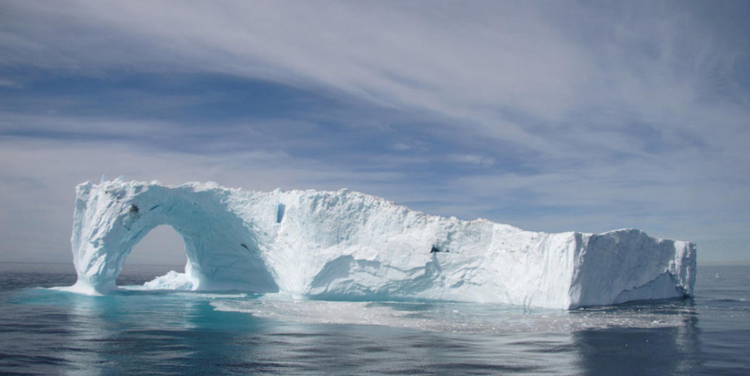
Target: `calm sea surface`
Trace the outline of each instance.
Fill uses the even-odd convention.
[[[372,374],[462,374],[719,375],[750,374],[750,267],[699,266],[695,299],[644,303],[571,311],[518,309],[489,304],[289,301],[238,293],[219,294],[126,290],[108,296],[92,297],[52,290],[48,287],[71,285],[76,280],[72,265],[44,264],[0,264],[0,374],[85,375],[177,374],[219,375],[224,374],[341,375]],[[124,272],[117,285],[138,285],[172,269],[152,266]]]

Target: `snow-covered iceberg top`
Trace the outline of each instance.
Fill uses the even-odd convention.
[[[638,230],[618,230],[596,235],[576,232],[553,234],[527,231],[482,219],[467,221],[424,214],[373,196],[346,190],[327,192],[308,190],[261,192],[225,188],[213,183],[192,183],[176,186],[142,182],[116,180],[78,185],[72,240],[72,248],[78,281],[72,290],[99,295],[117,288],[115,282],[131,249],[152,229],[163,224],[172,226],[183,238],[188,259],[185,274],[173,272],[146,284],[151,288],[206,290],[241,290],[262,293],[282,293],[303,298],[360,300],[383,299],[425,299],[503,303],[515,305],[566,309],[592,305],[606,305],[634,300],[671,298],[692,295],[696,272],[696,249],[693,243],[653,238]]]

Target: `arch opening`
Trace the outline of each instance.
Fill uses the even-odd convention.
[[[184,240],[171,225],[160,225],[148,232],[132,249],[124,261],[122,270],[116,280],[116,286],[122,286],[143,285],[171,272],[184,273],[187,260]]]

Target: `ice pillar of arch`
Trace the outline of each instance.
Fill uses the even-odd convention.
[[[226,200],[206,192],[197,192],[189,187],[184,187],[184,193],[179,188],[169,188],[155,184],[149,185],[123,185],[116,182],[93,185],[89,182],[78,186],[72,238],[71,243],[78,280],[73,289],[92,294],[106,293],[116,288],[116,279],[122,270],[125,260],[135,245],[157,226],[168,225],[174,228],[183,239],[187,256],[186,276],[191,282],[193,290],[226,290],[235,289],[262,293],[278,291],[278,287],[262,256],[257,236],[250,223],[240,218],[227,208]]]

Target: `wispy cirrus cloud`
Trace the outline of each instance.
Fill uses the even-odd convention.
[[[488,217],[543,230],[577,229],[600,232],[604,226],[643,227],[664,236],[707,239],[742,237],[750,223],[750,203],[750,154],[745,151],[750,138],[748,82],[747,6],[729,1],[716,6],[697,2],[557,3],[479,2],[463,3],[249,2],[211,2],[133,1],[116,3],[69,1],[61,2],[3,2],[0,7],[0,94],[5,98],[0,115],[0,137],[32,147],[36,141],[80,163],[65,143],[92,150],[136,150],[144,157],[160,159],[177,152],[191,157],[174,159],[176,164],[213,165],[206,170],[225,171],[224,164],[278,185],[329,187],[346,184],[441,214]],[[176,170],[175,181],[211,178],[197,170],[149,162],[141,171],[106,160],[141,179]],[[273,162],[257,165],[241,156],[244,152]],[[252,184],[222,173],[223,184]],[[90,172],[106,169],[106,163],[85,167]]]

